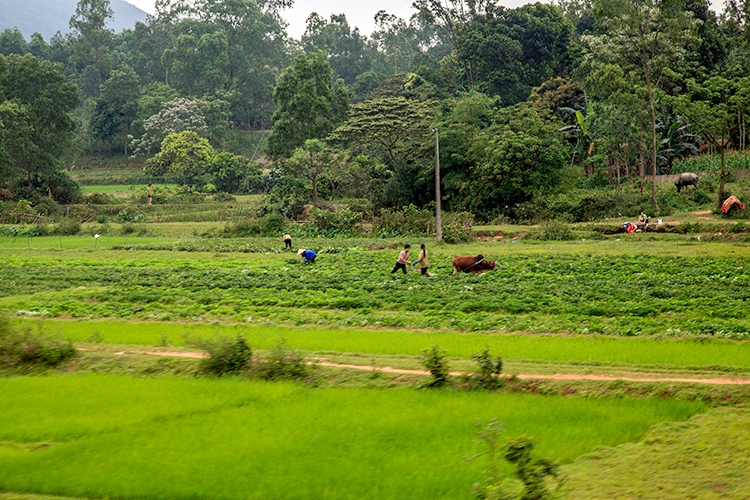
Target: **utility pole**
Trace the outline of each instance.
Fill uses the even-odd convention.
[[[435,128],[433,131],[435,135],[435,190],[436,212],[436,234],[437,242],[442,242],[441,201],[440,178],[439,146],[439,129]]]

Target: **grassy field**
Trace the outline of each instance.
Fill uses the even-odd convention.
[[[256,352],[264,352],[283,340],[306,356],[356,364],[421,369],[418,356],[426,347],[439,344],[457,370],[472,370],[471,356],[488,346],[507,363],[505,373],[637,373],[747,377],[750,372],[750,321],[747,317],[750,245],[740,242],[699,240],[691,235],[639,235],[559,243],[528,240],[478,242],[460,246],[430,245],[433,277],[389,275],[400,245],[419,239],[327,238],[295,237],[295,245],[320,251],[315,266],[303,266],[296,254],[282,252],[279,238],[206,238],[195,236],[217,226],[217,222],[142,223],[146,234],[118,234],[125,225],[109,223],[110,232],[94,242],[93,236],[0,238],[0,310],[18,328],[57,333],[93,351],[49,376],[0,377],[0,500],[26,500],[20,493],[88,498],[447,498],[470,498],[471,484],[481,479],[482,461],[467,463],[463,457],[475,453],[476,421],[497,417],[505,424],[504,438],[532,434],[541,453],[561,460],[570,476],[569,498],[685,498],[660,492],[661,480],[677,493],[691,486],[700,499],[722,491],[726,498],[747,498],[742,479],[750,476],[743,446],[730,444],[747,436],[746,417],[740,409],[708,410],[705,401],[729,403],[749,399],[743,394],[723,393],[707,398],[704,389],[675,390],[672,384],[648,385],[636,392],[623,385],[559,387],[513,385],[500,392],[466,392],[459,389],[417,392],[415,377],[379,383],[377,373],[334,374],[321,368],[317,386],[195,377],[198,365],[154,358],[131,370],[122,365],[143,355],[115,355],[116,351],[195,349],[186,339],[243,334]],[[449,275],[452,255],[479,253],[498,260],[498,272],[481,275]],[[671,474],[688,455],[695,474]],[[110,376],[87,372],[112,370]]]
[[[481,462],[467,463],[463,458],[478,451],[474,445],[476,420],[501,419],[507,435],[533,434],[542,454],[553,456],[565,463],[600,446],[611,446],[638,439],[650,425],[664,421],[683,420],[703,409],[702,404],[666,400],[582,399],[525,395],[402,390],[378,391],[362,389],[311,389],[289,384],[248,382],[240,380],[148,379],[108,376],[30,377],[0,380],[6,404],[0,412],[0,438],[17,444],[0,446],[0,489],[88,497],[138,498],[464,498],[481,475]]]
[[[581,365],[627,364],[647,367],[664,366],[687,368],[712,368],[721,370],[750,372],[750,343],[718,339],[697,341],[687,338],[656,338],[640,337],[630,338],[599,336],[560,336],[516,334],[457,333],[448,331],[369,329],[256,325],[194,324],[155,322],[137,322],[118,320],[24,320],[22,324],[29,328],[61,333],[65,337],[80,343],[87,343],[94,337],[98,343],[108,344],[142,346],[168,346],[184,347],[186,338],[207,338],[217,334],[230,336],[243,335],[253,348],[269,349],[283,339],[296,348],[309,352],[328,353],[351,353],[361,355],[364,364],[370,360],[369,356],[394,355],[411,356],[417,368],[416,357],[429,345],[440,345],[450,357],[467,358],[488,346],[507,361],[575,362]]]

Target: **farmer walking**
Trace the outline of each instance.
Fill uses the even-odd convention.
[[[149,183],[147,187],[147,199],[148,205],[152,205],[152,197],[151,184]]]
[[[410,245],[406,244],[403,251],[400,252],[396,263],[391,273],[392,274],[396,273],[400,268],[405,275],[407,272],[406,265],[410,263],[409,257]]]

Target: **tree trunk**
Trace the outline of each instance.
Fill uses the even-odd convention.
[[[717,207],[720,209],[723,203],[724,198],[725,182],[725,147],[723,143],[720,149],[721,166],[720,179],[720,183],[718,195],[718,202]]]
[[[648,70],[646,73],[646,77],[648,100],[651,117],[651,131],[652,153],[652,208],[657,211],[659,210],[656,194],[657,157],[657,146],[656,127],[655,108],[653,100],[653,91]]]

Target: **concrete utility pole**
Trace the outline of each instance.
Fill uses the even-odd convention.
[[[435,128],[433,131],[435,135],[435,190],[436,212],[436,234],[437,242],[442,242],[441,201],[440,178],[439,146],[439,129]]]

